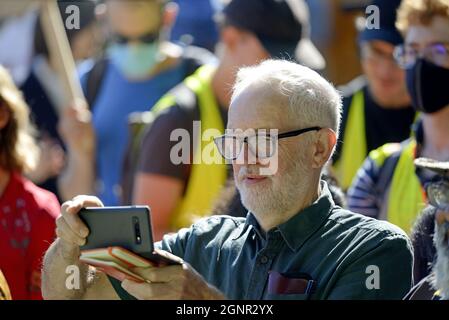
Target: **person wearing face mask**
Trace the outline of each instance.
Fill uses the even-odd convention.
[[[141,112],[149,110],[163,94],[180,82],[195,69],[213,57],[208,51],[198,48],[183,48],[165,40],[165,36],[176,17],[177,6],[164,0],[143,0],[139,1],[117,0],[107,0],[106,5],[106,16],[110,33],[103,58],[80,66],[81,81],[92,116],[91,122],[87,120],[83,121],[80,116],[80,109],[75,106],[68,109],[61,128],[69,150],[69,165],[59,181],[61,192],[65,201],[78,193],[96,192],[106,205],[118,205],[121,197],[120,185],[122,162],[128,140],[128,116],[134,112]],[[82,128],[90,125],[93,129],[92,134],[86,134]]]
[[[415,117],[415,112],[411,105],[410,97],[407,91],[405,77],[405,71],[400,68],[393,56],[395,46],[403,43],[403,38],[395,26],[396,11],[400,4],[401,0],[376,0],[369,3],[378,7],[380,13],[379,28],[371,28],[366,20],[363,24],[363,28],[359,34],[358,41],[361,65],[363,70],[363,75],[340,88],[344,95],[343,106],[342,139],[338,145],[333,161],[333,171],[344,191],[348,189],[359,168],[370,151],[390,142],[400,142],[410,136],[410,129]]]
[[[421,112],[420,120],[415,124],[413,136],[399,144],[387,144],[371,152],[358,172],[355,180],[348,192],[348,207],[352,210],[374,217],[390,221],[409,233],[417,215],[425,205],[426,199],[423,186],[432,179],[432,175],[422,170],[415,170],[413,162],[416,157],[424,157],[446,162],[449,158],[449,92],[448,88],[449,78],[449,3],[444,0],[404,0],[398,10],[397,27],[404,34],[405,43],[395,49],[395,56],[398,62],[406,71],[406,83],[415,109]]]

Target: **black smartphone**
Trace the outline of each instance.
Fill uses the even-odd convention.
[[[149,206],[120,206],[118,207],[88,207],[80,210],[79,215],[90,231],[85,244],[80,249],[85,250],[110,247],[115,246],[122,247],[137,254],[138,255],[158,263],[169,264],[174,264],[175,262],[165,256],[159,251],[154,249],[151,222],[151,212]]]

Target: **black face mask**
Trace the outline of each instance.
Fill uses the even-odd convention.
[[[424,113],[433,113],[438,111],[449,105],[449,69],[438,66],[421,58],[416,61],[413,67],[406,70],[406,78],[407,88],[412,100],[412,103],[415,109]]]

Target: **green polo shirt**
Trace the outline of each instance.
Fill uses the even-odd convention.
[[[227,298],[234,299],[402,299],[412,286],[412,264],[413,256],[410,241],[402,230],[387,222],[380,221],[347,211],[335,205],[326,183],[322,182],[321,196],[312,205],[298,213],[286,222],[265,233],[261,229],[253,214],[249,213],[246,219],[226,216],[213,216],[200,220],[191,227],[180,230],[177,234],[165,236],[162,242],[156,243],[156,247],[170,252],[182,258],[203,276],[205,280],[219,289]],[[277,283],[272,276],[276,272],[283,276],[284,286],[276,287]],[[311,284],[307,290],[294,285],[298,282]],[[292,288],[285,292],[285,283]],[[269,286],[269,278],[275,284]]]

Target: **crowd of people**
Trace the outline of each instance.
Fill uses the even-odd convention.
[[[28,8],[30,51],[26,76],[17,77],[13,66],[0,61],[0,253],[0,299],[427,299],[449,299],[449,2],[445,0],[374,0],[367,4],[378,7],[378,24],[373,27],[367,20],[358,24],[357,46],[363,74],[347,84],[336,87],[324,77],[325,59],[310,39],[310,19],[318,19],[303,0],[168,1],[164,0],[57,1],[62,18],[72,4],[79,8],[79,28],[65,30],[78,73],[72,75],[81,85],[85,98],[68,103],[42,24],[43,16],[37,8]],[[146,205],[150,207],[155,247],[183,260],[182,265],[134,270],[147,282],[119,281],[80,261],[80,250],[89,232],[77,214],[83,207]],[[79,267],[82,286],[75,291],[66,287],[66,268],[70,265]]]

